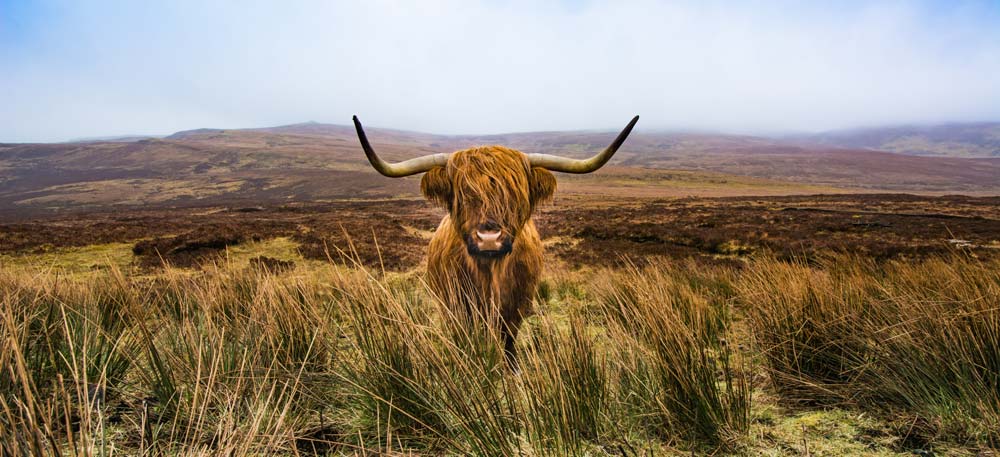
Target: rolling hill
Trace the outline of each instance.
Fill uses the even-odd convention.
[[[874,149],[907,154],[958,157],[1000,157],[1000,123],[958,123],[929,126],[908,126],[858,129],[837,131],[802,137],[802,139],[820,144],[842,147]]]
[[[164,138],[148,138],[135,141],[96,141],[50,144],[0,144],[0,211],[11,213],[113,205],[144,206],[255,205],[352,198],[418,197],[418,177],[391,179],[378,176],[365,161],[352,126],[306,123],[267,128],[230,130],[204,129],[179,132]],[[610,195],[681,196],[768,195],[871,191],[982,194],[1000,194],[1000,158],[931,157],[748,136],[644,132],[633,134],[608,167],[588,176],[560,176],[561,194],[602,192]],[[396,160],[436,152],[447,152],[479,144],[502,144],[526,151],[582,157],[603,149],[615,135],[612,131],[540,132],[468,136],[447,136],[373,128],[368,133],[376,149],[386,158]]]

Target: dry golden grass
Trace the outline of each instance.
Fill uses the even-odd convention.
[[[935,259],[917,263],[893,262],[882,264],[848,256],[828,260],[818,267],[765,260],[754,263],[738,286],[752,326],[770,368],[774,386],[784,400],[817,404],[841,403],[909,418],[922,440],[943,435],[1000,445],[1000,262],[982,262],[971,258]]]
[[[969,453],[997,444],[1000,406],[1000,277],[998,264],[957,257],[912,263],[877,263],[849,256],[809,265],[759,258],[742,267],[709,267],[691,262],[655,261],[644,267],[572,270],[554,265],[540,290],[536,316],[529,319],[519,343],[519,370],[510,370],[485,315],[459,315],[429,295],[418,272],[387,274],[304,260],[281,274],[247,266],[243,252],[221,264],[198,271],[167,268],[160,273],[140,275],[114,267],[81,273],[23,264],[0,267],[0,455],[104,455],[133,454],[262,455],[266,454],[631,455],[713,453],[788,455],[890,454],[914,449]],[[276,256],[285,247],[267,245]]]

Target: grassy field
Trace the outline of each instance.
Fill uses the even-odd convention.
[[[486,330],[488,316],[458,315],[427,292],[420,267],[397,272],[305,258],[288,237],[242,243],[198,268],[139,267],[126,243],[66,248],[0,259],[0,454],[133,455],[137,454],[260,455],[268,454],[633,455],[739,454],[744,455],[977,455],[1000,445],[1000,261],[978,259],[961,252],[900,262],[846,254],[787,261],[762,252],[721,264],[653,257],[637,265],[573,267],[552,259],[531,316],[519,340],[520,370],[508,369],[495,336]],[[259,262],[259,256],[295,263]]]

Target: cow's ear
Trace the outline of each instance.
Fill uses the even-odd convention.
[[[532,206],[551,199],[556,189],[556,179],[550,171],[541,167],[533,167],[531,171],[530,188],[531,200]]]
[[[421,180],[421,193],[429,200],[435,202],[445,207],[449,207],[452,199],[452,190],[451,181],[448,177],[444,167],[437,166],[433,168],[424,174]]]

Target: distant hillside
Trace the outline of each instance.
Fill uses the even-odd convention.
[[[1000,122],[992,123],[960,123],[931,126],[909,126],[859,129],[829,132],[800,138],[822,144],[853,148],[867,148],[916,155],[929,155],[955,157],[1000,157]]]
[[[131,142],[90,142],[47,144],[0,144],[0,211],[49,210],[111,205],[169,206],[273,204],[287,202],[349,198],[419,197],[419,177],[384,179],[371,169],[359,147],[353,126],[307,123],[259,129],[200,129]],[[588,176],[560,176],[560,195],[576,192],[650,196],[727,195],[770,195],[867,191],[1000,194],[1000,158],[922,157],[856,148],[851,149],[747,136],[661,133],[635,131],[608,167]],[[370,127],[367,132],[375,148],[387,159],[396,160],[437,152],[448,152],[480,144],[503,144],[525,151],[584,157],[607,146],[616,132],[541,132],[469,136],[444,136]]]
[[[104,142],[133,142],[147,139],[160,138],[160,136],[152,135],[122,135],[118,136],[89,137],[73,139],[66,143]]]
[[[647,169],[707,172],[816,185],[841,187],[846,189],[903,192],[1000,193],[1000,160],[993,158],[922,157],[851,147],[837,147],[742,135],[643,132],[636,131],[610,163],[621,166]],[[486,135],[444,136],[394,130],[368,129],[371,140],[397,146],[412,145],[412,152],[399,157],[409,157],[424,152],[451,151],[482,144],[502,144],[524,151],[584,157],[605,148],[615,132],[578,131],[560,132],[535,132]],[[352,127],[321,124],[297,124],[264,130],[274,133],[302,132],[344,138],[349,142],[357,142]]]

